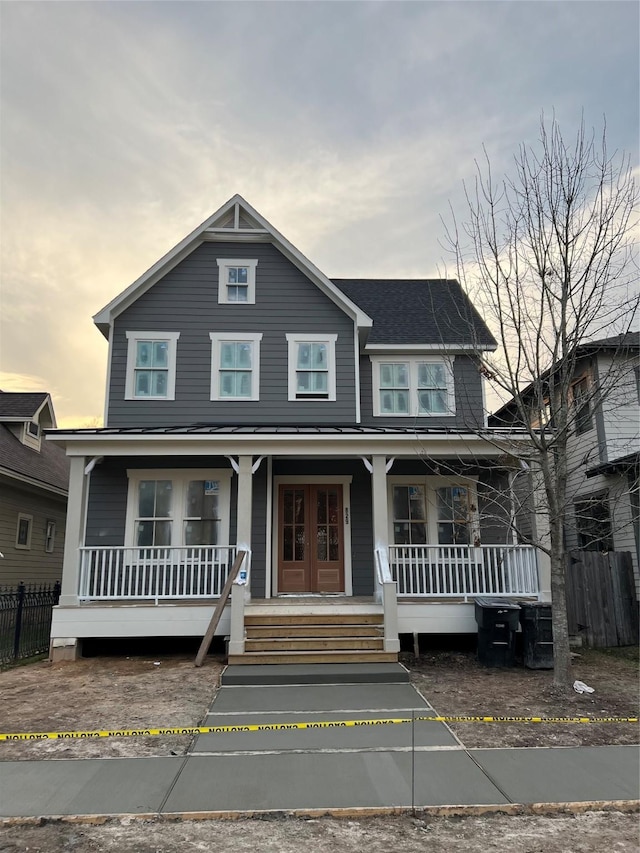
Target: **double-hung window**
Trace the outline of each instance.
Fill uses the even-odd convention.
[[[233,333],[211,332],[210,337],[212,344],[211,400],[259,400],[259,381],[260,343],[263,333]]]
[[[336,401],[335,345],[338,335],[296,334],[286,334],[288,345],[289,379],[289,400],[323,400]]]
[[[175,400],[177,341],[179,337],[179,332],[149,332],[127,331],[128,347],[125,399],[154,399]]]
[[[218,303],[223,304],[235,304],[240,303],[255,304],[255,289],[257,260],[250,260],[228,259],[217,259],[219,270]]]
[[[374,416],[418,416],[422,417],[451,416],[455,414],[455,394],[452,362],[452,358],[431,357],[411,358],[399,357],[383,358],[372,359],[374,388],[373,409]]]
[[[391,535],[393,544],[417,546],[426,544],[451,545],[467,545],[474,541],[479,522],[477,512],[477,493],[475,483],[470,481],[468,485],[463,485],[441,475],[418,478],[403,475],[390,478],[389,509],[392,526]]]

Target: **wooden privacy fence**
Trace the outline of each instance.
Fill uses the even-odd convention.
[[[632,557],[629,552],[603,554],[593,551],[572,551],[567,558],[566,587],[569,634],[582,636],[586,646],[599,647],[632,645],[638,642],[638,604],[633,573]]]

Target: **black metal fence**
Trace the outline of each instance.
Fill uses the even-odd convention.
[[[0,587],[0,665],[48,651],[53,606],[57,604],[60,596],[60,583],[56,582],[53,586],[19,584],[15,590],[4,590]]]

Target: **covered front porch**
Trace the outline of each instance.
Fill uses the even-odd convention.
[[[247,552],[216,633],[228,638],[229,654],[237,661],[241,656],[267,654],[278,639],[286,644],[279,652],[316,654],[327,652],[397,654],[400,633],[451,633],[473,631],[473,597],[547,598],[545,569],[533,547],[516,541],[508,489],[510,472],[503,452],[474,435],[452,448],[459,436],[436,434],[417,445],[414,436],[351,429],[347,435],[305,430],[262,436],[247,447],[247,433],[209,435],[181,443],[162,432],[151,441],[127,431],[76,431],[66,445],[71,458],[70,511],[61,599],[52,624],[52,649],[63,657],[84,637],[202,636],[239,550]],[[282,637],[273,636],[278,624],[251,631],[253,616],[266,617],[291,616]],[[345,626],[336,635],[318,618],[326,615]],[[371,618],[376,630],[348,620],[357,613]],[[310,629],[295,623],[298,616],[308,619]]]

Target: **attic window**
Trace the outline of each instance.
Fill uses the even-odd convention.
[[[38,423],[32,421],[27,424],[27,432],[32,436],[36,438],[40,438],[40,427]]]
[[[218,303],[223,304],[255,304],[255,287],[257,260],[223,259],[217,259],[219,270]]]

